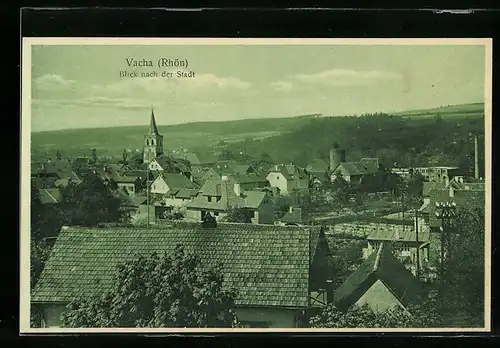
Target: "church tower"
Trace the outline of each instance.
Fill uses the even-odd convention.
[[[152,160],[162,155],[163,155],[163,136],[159,134],[156,124],[153,108],[151,111],[151,115],[149,133],[144,136],[144,147],[143,160],[145,163],[149,163]]]

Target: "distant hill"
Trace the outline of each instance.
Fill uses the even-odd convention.
[[[241,141],[248,138],[259,139],[282,134],[304,126],[317,115],[305,115],[289,118],[272,118],[250,119],[222,122],[202,122],[163,126],[159,125],[159,131],[164,137],[165,148],[174,149],[182,147],[192,149],[205,149],[222,141],[231,142]],[[70,156],[83,155],[88,155],[94,147],[100,155],[120,155],[124,149],[134,150],[142,148],[144,135],[148,130],[149,126],[147,122],[144,126],[135,126],[104,128],[73,129],[52,131],[34,132],[31,136],[32,149],[43,152],[54,153],[59,150]]]
[[[475,117],[484,117],[484,103],[470,103],[472,104],[451,105],[439,107],[438,108],[415,110],[403,111],[391,113],[392,115],[405,117],[410,118],[434,118],[438,114],[443,118],[452,118]]]
[[[160,126],[159,130],[164,136],[165,149],[173,149],[186,148],[192,151],[207,151],[211,148],[215,150],[223,148],[239,152],[243,151],[254,157],[258,157],[265,153],[277,162],[293,161],[300,164],[305,164],[315,157],[327,159],[329,146],[335,141],[347,149],[349,160],[354,160],[366,156],[378,156],[386,163],[425,163],[432,162],[445,164],[470,161],[471,142],[469,132],[484,134],[484,104],[478,103],[442,107],[433,109],[396,112],[390,115],[378,114],[361,116],[329,117],[318,115],[306,115],[287,118],[271,118],[249,119],[224,122],[203,122],[164,126]],[[120,156],[124,149],[135,151],[142,148],[143,138],[148,129],[148,125],[140,126],[84,129],[38,132],[32,134],[32,152],[40,154],[48,153],[52,157],[58,149],[66,156],[91,155],[91,149],[95,148],[99,156]]]

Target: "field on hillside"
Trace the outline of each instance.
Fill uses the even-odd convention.
[[[308,123],[312,116],[301,116],[285,119],[264,119],[223,122],[194,123],[169,126],[159,126],[159,132],[164,136],[164,146],[166,150],[184,148],[194,151],[199,150],[205,150],[222,142],[230,143],[241,142],[249,139],[260,140],[286,133]],[[100,156],[113,156],[120,155],[125,148],[134,151],[142,149],[144,134],[148,132],[148,125],[142,126],[105,128],[75,129],[32,133],[31,138],[32,148],[41,153],[54,154],[58,150],[69,156],[75,156],[90,155],[90,151],[95,148]]]
[[[439,114],[443,119],[452,118],[467,118],[484,117],[484,103],[472,103],[474,104],[455,105],[445,106],[437,108],[421,110],[414,110],[392,113],[393,115],[398,116],[409,118],[435,118]]]
[[[484,104],[469,104],[425,110],[408,111],[392,114],[375,114],[356,117],[324,117],[317,115],[308,115],[286,118],[270,118],[252,119],[224,122],[202,122],[158,127],[164,138],[165,151],[183,149],[191,151],[210,152],[224,148],[234,154],[243,153],[259,159],[264,154],[275,163],[285,163],[292,162],[305,166],[315,158],[328,160],[330,147],[335,141],[347,151],[347,161],[355,161],[363,157],[378,157],[384,166],[401,165],[456,165],[466,168],[473,167],[473,143],[470,134],[484,134]],[[148,132],[148,123],[142,126],[63,130],[32,133],[32,149],[41,156],[54,156],[57,150],[67,156],[91,155],[92,149],[96,149],[99,156],[120,156],[124,149],[138,151],[142,150],[144,134]],[[483,163],[483,146],[480,142],[480,162]],[[443,122],[434,119],[438,112]]]

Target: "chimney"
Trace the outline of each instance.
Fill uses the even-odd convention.
[[[327,303],[328,304],[329,304],[333,303],[334,297],[333,281],[330,279],[329,278],[326,282]]]
[[[240,196],[241,194],[240,188],[240,184],[238,183],[234,183],[234,191],[236,195],[236,196]]]
[[[229,208],[228,189],[228,180],[229,182],[228,176],[224,175],[221,178],[221,199],[225,205],[226,210],[228,208]]]
[[[293,206],[290,206],[289,208],[289,212],[292,213],[293,213],[293,209],[294,211]]]
[[[449,197],[454,197],[454,190],[452,186],[450,186],[449,189]]]
[[[474,173],[476,181],[478,178],[479,180],[479,168],[478,149],[478,137],[476,134],[474,139],[475,143],[474,150],[474,156],[475,171]]]

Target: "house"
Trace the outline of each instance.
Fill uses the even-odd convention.
[[[329,165],[327,162],[321,159],[315,159],[313,162],[306,166],[305,171],[310,175],[310,179],[313,185],[317,184],[321,186],[328,183],[330,179],[328,175]]]
[[[330,177],[332,183],[339,175],[348,182],[353,183],[359,183],[364,176],[369,175],[373,175],[377,173],[379,169],[379,164],[377,158],[363,158],[359,161],[353,162],[342,162],[331,172]]]
[[[290,206],[288,211],[279,219],[280,224],[289,225],[294,225],[301,226],[309,224],[312,220],[309,214],[303,212],[302,208]]]
[[[68,160],[49,160],[46,162],[42,162],[36,169],[32,169],[32,177],[42,179],[51,179],[55,181],[56,186],[61,187],[65,187],[71,182],[78,184],[81,182],[81,177],[73,170],[72,163]]]
[[[214,265],[223,259],[222,270],[224,277],[223,288],[235,287],[237,292],[235,311],[239,321],[247,328],[285,328],[304,327],[305,312],[311,304],[322,305],[311,296],[323,298],[329,275],[323,271],[328,263],[328,250],[322,229],[316,228],[306,229],[294,226],[284,227],[268,225],[234,224],[218,224],[213,228],[204,227],[198,223],[177,222],[160,228],[116,227],[91,228],[87,227],[63,227],[36,285],[31,294],[31,304],[42,312],[41,327],[61,327],[61,314],[67,310],[66,305],[76,297],[100,295],[111,289],[113,276],[118,264],[134,259],[136,255],[149,255],[154,252],[161,254],[172,253],[176,245],[182,244],[187,252],[197,254],[204,265]],[[328,297],[333,298],[332,290]]]
[[[132,196],[136,194],[139,190],[141,186],[142,182],[141,178],[136,176],[124,176],[116,175],[112,177],[112,179],[116,184],[120,190],[124,191],[127,194]]]
[[[183,159],[187,160],[190,164],[193,169],[208,169],[214,165],[216,164],[217,160],[214,156],[210,155],[203,154],[197,153],[188,153],[184,154]]]
[[[256,173],[257,171],[252,165],[248,164],[229,163],[228,166],[232,171],[235,174],[239,175],[252,174]]]
[[[376,174],[379,170],[380,166],[378,158],[362,158],[361,160],[352,162],[346,162],[346,151],[340,148],[336,142],[330,149],[330,159],[329,178],[332,183],[339,175],[348,182],[355,183],[359,183],[363,177],[363,176]]]
[[[363,254],[364,258],[369,258],[379,247],[382,243],[390,243],[393,251],[400,260],[416,275],[417,257],[417,247],[421,267],[429,262],[430,232],[428,228],[421,222],[418,227],[418,239],[414,228],[408,228],[403,231],[401,226],[395,224],[393,229],[384,228],[376,230],[370,233],[367,238],[368,247],[363,249]]]
[[[143,219],[147,219],[148,209],[147,200],[147,196],[137,194],[132,196],[128,196],[128,200],[126,202],[126,207],[131,210],[131,217],[132,222]],[[154,208],[152,209],[150,204],[150,209],[149,211],[151,224],[155,221],[154,216],[155,213]]]
[[[199,191],[198,186],[181,173],[169,173],[161,172],[150,185],[150,191],[154,197],[156,196],[158,203],[167,210],[170,210],[174,207],[179,207],[183,206],[197,195]]]
[[[377,247],[375,252],[370,255],[345,281],[334,293],[334,305],[343,312],[353,306],[360,306],[367,305],[376,313],[384,312],[397,307],[407,311],[410,303],[419,303],[420,297],[421,285],[417,280],[392,253],[391,248],[387,242],[383,242]]]
[[[231,174],[227,176],[234,182],[238,184],[242,190],[251,190],[264,188],[269,187],[269,182],[266,177],[255,174],[243,174]]]
[[[252,223],[259,224],[273,224],[274,220],[273,203],[270,195],[264,191],[246,191],[242,190],[239,183],[227,176],[223,176],[221,180],[207,180],[196,197],[185,205],[187,210],[186,217],[193,220],[202,222],[207,212],[216,217],[217,221],[224,220],[230,208],[239,208],[245,210],[248,214]]]
[[[458,181],[463,179],[463,173],[456,167],[436,166],[438,167],[416,167],[411,169],[412,173],[417,173],[423,176],[426,181],[433,182],[443,182],[447,185],[449,181],[456,177]]]
[[[294,191],[307,190],[309,187],[309,176],[304,169],[300,168],[295,165],[291,164],[289,165],[276,165],[272,167],[266,177],[271,187],[277,187],[282,195],[289,195]]]
[[[168,193],[172,190],[179,189],[197,189],[196,185],[191,181],[187,177],[180,173],[176,173],[162,172],[153,181],[150,186],[150,192],[153,194],[157,194],[164,195]]]
[[[189,165],[182,160],[162,156],[154,159],[149,163],[149,170],[154,173],[171,172],[177,172],[182,174],[190,180],[192,181],[193,179]]]

